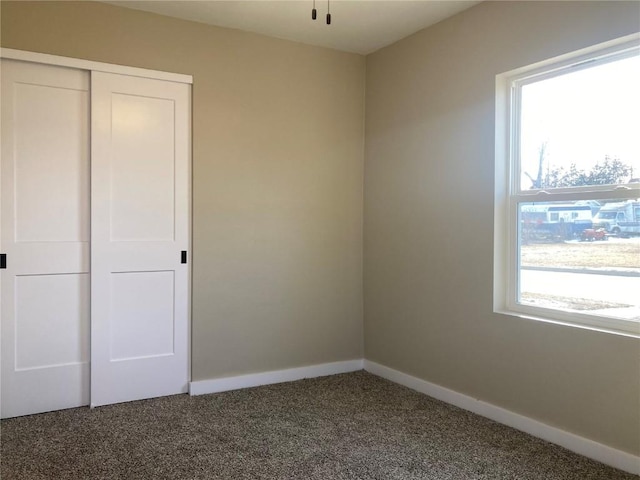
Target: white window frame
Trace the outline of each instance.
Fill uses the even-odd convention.
[[[543,190],[538,189],[526,190],[521,189],[521,177],[519,153],[521,87],[527,84],[610,62],[637,54],[640,47],[640,32],[542,62],[501,74],[496,77],[496,115],[494,229],[494,312],[522,318],[573,326],[636,337],[640,337],[640,323],[606,316],[573,312],[522,304],[517,302],[519,276],[518,239],[518,218],[517,205],[521,202],[563,202],[594,199],[624,199],[640,197],[640,185],[636,184],[558,188]]]

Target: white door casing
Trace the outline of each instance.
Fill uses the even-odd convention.
[[[91,81],[92,135],[91,160],[91,379],[91,406],[187,392],[189,376],[188,346],[189,331],[189,284],[188,265],[181,263],[181,252],[189,249],[190,124],[190,86],[182,83],[98,72],[93,72]]]
[[[2,128],[0,215],[1,219],[0,250],[7,255],[7,269],[0,270],[2,382],[0,408],[3,418],[85,405],[89,403],[89,126],[89,73],[84,71],[3,59],[1,76]]]

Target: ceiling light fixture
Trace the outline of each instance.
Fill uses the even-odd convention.
[[[327,9],[326,20],[326,24],[329,25],[331,24],[330,3],[330,0],[327,0]],[[317,10],[315,4],[315,0],[313,0],[313,5],[311,19],[312,17],[312,21],[317,19]]]

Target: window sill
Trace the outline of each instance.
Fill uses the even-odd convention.
[[[577,328],[596,332],[600,333],[604,333],[640,339],[640,322],[628,321],[617,319],[605,319],[598,317],[570,312],[554,312],[559,318],[553,318],[540,311],[541,309],[533,307],[519,306],[523,311],[508,308],[494,309],[494,313],[511,317],[515,317],[524,320],[535,321],[567,327]],[[604,325],[604,323],[611,323],[611,325]]]

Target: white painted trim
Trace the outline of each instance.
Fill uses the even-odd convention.
[[[574,452],[616,468],[634,474],[640,474],[640,457],[613,448],[510,411],[415,377],[368,360],[364,360],[364,369],[373,374],[402,385],[437,399],[469,411],[563,447]]]
[[[193,84],[193,77],[189,75],[159,71],[127,66],[118,65],[68,57],[59,56],[41,53],[5,48],[0,48],[0,57],[3,58],[43,64],[74,68],[84,70],[95,71],[156,79],[189,84]]]
[[[191,396],[214,393],[233,390],[298,380],[358,371],[363,369],[363,359],[353,360],[322,364],[296,368],[230,377],[221,378],[191,382],[189,391]]]

